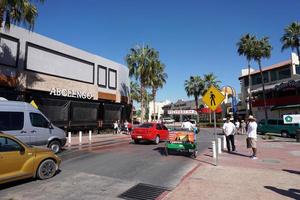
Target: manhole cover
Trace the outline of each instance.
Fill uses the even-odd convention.
[[[120,195],[119,197],[124,199],[131,200],[154,200],[158,197],[164,192],[169,190],[165,188],[151,185],[139,183]]]
[[[281,162],[279,160],[271,159],[265,159],[263,160],[262,161],[262,162],[266,163],[277,164]]]

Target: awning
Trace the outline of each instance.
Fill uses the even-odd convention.
[[[267,85],[265,85],[265,90],[269,90],[275,88],[276,85],[278,85],[278,82],[277,84]],[[263,90],[262,86],[258,88],[251,91],[252,93],[256,93],[262,91]]]
[[[271,108],[272,111],[275,110],[287,109],[294,108],[300,108],[300,104],[296,104],[292,105],[287,105],[275,106]]]

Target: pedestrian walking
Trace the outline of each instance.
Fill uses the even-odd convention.
[[[234,142],[234,135],[236,131],[236,128],[234,124],[230,121],[230,117],[228,117],[227,116],[226,121],[223,126],[223,132],[225,135],[226,139],[227,149],[230,154],[231,150],[233,151],[236,151],[236,148]]]
[[[125,120],[124,125],[125,130],[126,134],[129,134],[129,126],[128,128],[129,124],[127,120]]]
[[[236,130],[237,134],[240,134],[240,123],[238,119],[235,121]]]
[[[252,148],[253,153],[252,154],[251,158],[253,159],[257,159],[257,125],[256,120],[251,114],[248,118],[247,135],[247,148]]]
[[[114,132],[114,134],[118,134],[118,122],[116,120],[113,124]]]
[[[242,136],[244,134],[246,134],[246,123],[243,119],[241,122],[241,132]]]
[[[118,126],[117,127],[117,134],[121,134],[121,127],[122,125],[119,119],[117,122]]]

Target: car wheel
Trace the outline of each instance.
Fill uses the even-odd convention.
[[[134,142],[135,144],[139,144],[141,142],[139,140],[135,139]]]
[[[282,131],[281,134],[282,137],[287,137],[288,136],[288,132],[286,131]]]
[[[43,161],[39,166],[37,172],[37,177],[42,180],[47,179],[48,179],[54,176],[56,172],[58,167],[57,167],[56,163],[52,160],[51,159],[47,159]]]
[[[156,143],[154,144],[159,144],[160,140],[160,139],[159,135],[157,135],[154,142]]]
[[[59,141],[55,140],[51,142],[50,141],[49,148],[55,153],[59,153],[61,150],[61,143]]]

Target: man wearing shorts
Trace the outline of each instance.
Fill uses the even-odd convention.
[[[249,123],[248,121],[247,135],[248,135],[247,141],[249,145],[248,148],[252,148],[253,152],[252,156],[250,157],[253,159],[257,159],[257,129],[257,125],[256,120],[251,114],[248,119]]]

